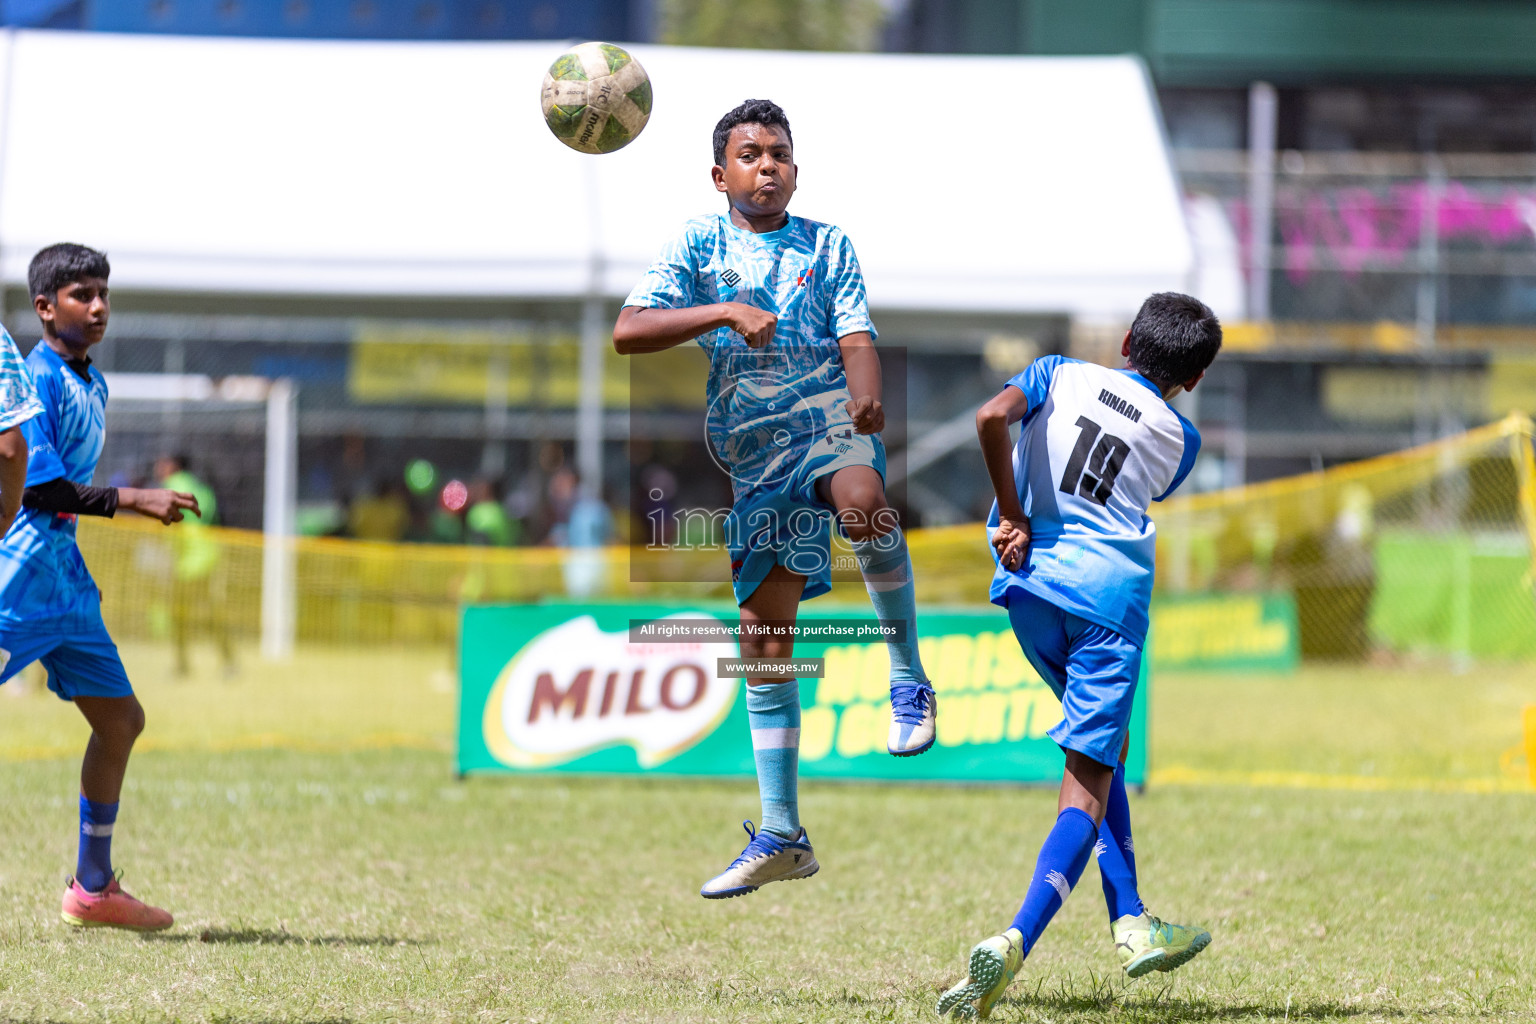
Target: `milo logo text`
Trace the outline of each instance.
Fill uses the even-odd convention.
[[[515,654],[499,674],[486,707],[483,722],[484,738],[494,757],[509,765],[528,767],[559,764],[605,748],[631,746],[641,768],[655,767],[702,740],[723,720],[734,702],[739,681],[715,677],[716,658],[739,656],[736,643],[630,643],[626,632],[604,633],[591,616],[582,616],[541,633]],[[701,618],[701,612],[683,612],[671,617]]]

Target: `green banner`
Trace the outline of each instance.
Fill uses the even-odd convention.
[[[1287,592],[1259,594],[1238,593],[1156,598],[1152,604],[1150,653],[1157,669],[1197,669],[1289,671],[1297,667],[1300,649],[1296,600]]]
[[[1369,597],[1368,625],[1373,644],[1390,650],[1420,654],[1449,654],[1462,657],[1529,658],[1536,654],[1536,606],[1532,600],[1531,550],[1524,537],[1516,533],[1449,533],[1396,529],[1380,531],[1374,550],[1374,578],[1364,588]]]
[[[753,776],[754,766],[741,679],[718,677],[718,659],[738,657],[739,645],[731,642],[631,642],[630,624],[672,618],[736,624],[736,608],[719,606],[551,604],[467,607],[462,614],[458,762],[460,772],[644,773],[695,776]],[[924,611],[919,650],[939,696],[936,746],[920,757],[897,759],[887,754],[889,660],[884,643],[796,642],[795,658],[824,658],[825,676],[801,681],[802,720],[800,770],[801,776],[920,781],[1054,783],[1060,779],[1063,756],[1045,732],[1061,718],[1059,702],[1026,661],[1001,609]],[[1128,781],[1141,785],[1146,779],[1146,662],[1132,716]],[[815,608],[816,621],[874,622],[867,609]]]

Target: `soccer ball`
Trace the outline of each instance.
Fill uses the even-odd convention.
[[[543,80],[541,104],[546,123],[557,138],[571,148],[590,154],[610,153],[621,148],[638,136],[648,121],[652,105],[652,93],[649,79],[643,68],[622,47],[602,42],[587,42],[560,56],[550,67]]]

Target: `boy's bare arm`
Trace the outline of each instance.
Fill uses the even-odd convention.
[[[1009,386],[981,407],[976,416],[977,431],[984,459],[998,503],[999,525],[992,536],[992,543],[1003,566],[1013,571],[1019,568],[1027,555],[1030,538],[1029,524],[1020,504],[1012,464],[1013,445],[1008,426],[1024,417],[1028,410],[1028,400],[1021,389]]]
[[[727,327],[742,335],[751,348],[761,348],[772,341],[778,319],[774,314],[743,303],[728,302],[703,306],[669,309],[629,306],[622,307],[613,331],[614,347],[621,354],[652,352],[674,347],[722,327]]]
[[[6,532],[21,508],[27,469],[27,445],[19,427],[13,427],[0,433],[0,536]]]
[[[879,434],[884,428],[882,371],[877,351],[868,332],[855,332],[839,339],[839,347],[851,400],[845,406],[853,422],[855,431],[860,434]]]
[[[135,488],[118,488],[119,508],[127,509],[169,525],[184,520],[183,511],[190,511],[201,519],[201,510],[194,494],[161,488],[141,489]]]

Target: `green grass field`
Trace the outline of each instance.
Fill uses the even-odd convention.
[[[75,777],[84,730],[73,710],[45,694],[0,695],[0,833],[0,1021],[897,1021],[931,1019],[935,994],[959,974],[969,945],[1010,920],[1054,811],[1054,795],[1040,790],[805,784],[801,807],[824,867],[818,877],[717,904],[698,899],[695,889],[741,848],[738,820],[758,811],[751,783],[533,779],[453,779],[449,752],[454,699],[441,658],[423,654],[309,655],[281,672],[251,665],[231,681],[163,682],[156,650],[126,651],[152,724],[131,771],[115,852],[129,888],[175,911],[178,925],[162,937],[72,932],[56,919],[63,879],[73,866]],[[1013,1021],[1524,1021],[1536,1018],[1530,921],[1536,914],[1536,794],[1427,791],[1435,785],[1517,784],[1499,758],[1520,740],[1519,708],[1536,697],[1528,666],[1465,672],[1355,666],[1283,678],[1162,676],[1153,685],[1154,766],[1171,775],[1215,784],[1157,785],[1133,802],[1144,895],[1155,913],[1208,925],[1216,939],[1209,952],[1175,974],[1126,984],[1116,966],[1092,865],[994,1018]],[[1396,786],[1383,792],[1237,784],[1257,773]]]

